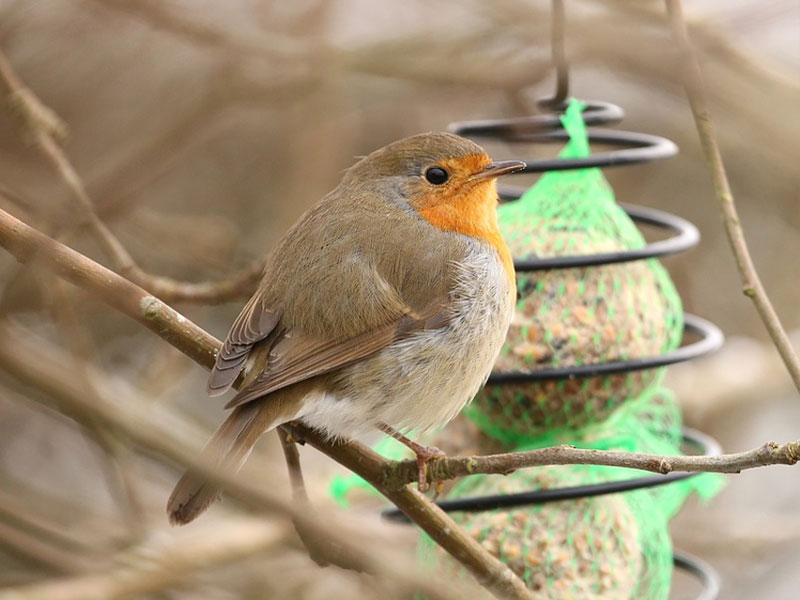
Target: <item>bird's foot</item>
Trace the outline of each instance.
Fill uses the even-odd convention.
[[[416,460],[418,468],[418,487],[419,491],[424,493],[429,489],[429,485],[427,475],[427,465],[429,461],[438,458],[443,458],[447,455],[438,448],[431,446],[426,446],[414,443],[414,447],[410,448],[416,453]],[[440,482],[436,481],[435,485],[437,496],[440,490]]]
[[[385,424],[380,424],[379,429],[401,442],[414,452],[418,468],[418,489],[424,493],[430,488],[427,476],[427,463],[432,460],[438,458],[443,458],[447,455],[438,448],[431,446],[426,446],[418,443],[410,439],[391,427]],[[441,482],[435,482],[437,496],[441,489]]]

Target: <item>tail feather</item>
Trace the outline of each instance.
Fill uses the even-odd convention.
[[[293,419],[297,415],[300,404],[300,398],[296,397],[289,398],[272,396],[258,400],[236,408],[214,434],[201,455],[202,459],[218,466],[228,472],[236,472],[241,468],[259,437],[264,433],[283,423]],[[176,485],[167,502],[167,512],[170,522],[174,525],[183,525],[192,521],[220,497],[222,490],[219,486],[209,482],[201,475],[190,470],[185,472]]]

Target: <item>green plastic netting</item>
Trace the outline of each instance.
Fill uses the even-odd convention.
[[[453,514],[454,518],[486,548],[505,562],[544,598],[556,600],[665,600],[669,592],[672,564],[668,522],[693,490],[706,498],[714,494],[722,482],[719,476],[703,475],[661,487],[515,509]],[[495,370],[514,372],[658,355],[679,346],[682,329],[681,302],[668,275],[656,259],[606,266],[556,270],[517,275],[519,296],[516,314]],[[488,386],[453,424],[419,441],[436,445],[450,455],[482,454],[569,444],[579,447],[665,454],[680,454],[681,416],[673,394],[660,385],[663,369],[580,380]],[[613,193],[599,169],[546,173],[519,201],[499,207],[500,225],[515,258],[585,254],[641,247],[645,242],[639,231],[615,202]],[[446,497],[482,496],[587,484],[643,476],[641,471],[582,465],[531,468],[506,476],[472,476],[445,487]],[[562,121],[571,137],[561,157],[588,156],[589,148],[579,102],[572,101]],[[343,505],[375,500],[374,490],[356,475],[333,479],[330,493]],[[452,574],[465,574],[455,562],[422,534],[419,555],[425,563]],[[409,449],[388,437],[375,446],[376,451],[391,459],[410,458]]]
[[[495,371],[525,371],[654,356],[678,347],[683,327],[681,301],[666,270],[656,259],[618,264],[517,274],[518,306],[504,346],[495,365]],[[572,171],[547,173],[517,201],[500,206],[498,210],[500,228],[515,258],[557,257],[641,248],[646,242],[630,218],[615,202],[614,194],[599,168]],[[465,413],[490,435],[506,443],[520,444],[556,429],[573,430],[608,417],[616,407],[661,381],[662,368],[601,377],[511,385],[491,385],[481,391]],[[581,116],[583,105],[573,100],[561,121],[571,138],[560,157],[575,158],[589,156],[588,136]]]
[[[568,600],[667,600],[672,573],[672,547],[668,529],[669,521],[693,490],[706,499],[719,489],[722,480],[716,476],[702,475],[695,478],[658,487],[611,495],[549,503],[537,506],[469,513],[453,513],[454,520],[491,552],[509,565],[533,590],[540,591],[546,599]],[[628,403],[607,420],[585,428],[581,435],[567,442],[578,447],[669,454],[680,453],[681,418],[674,395],[664,387],[651,388],[637,400]],[[462,479],[446,494],[448,498],[493,495],[598,483],[642,476],[641,471],[589,465],[566,465],[531,468],[505,476],[475,476]],[[434,563],[447,574],[462,574],[461,567],[425,536],[421,536],[421,555],[426,563]],[[534,444],[516,449],[524,450],[548,446],[565,441],[548,436]],[[446,428],[437,440],[446,445]]]

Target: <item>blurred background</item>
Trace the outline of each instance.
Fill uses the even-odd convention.
[[[444,129],[453,120],[533,115],[537,99],[553,93],[549,32],[550,2],[519,0],[471,1],[263,0],[0,0],[0,48],[22,81],[69,126],[64,148],[102,218],[145,271],[192,282],[231,277],[269,250],[301,213],[333,187],[354,159],[407,134]],[[567,45],[572,96],[618,103],[627,113],[622,128],[669,137],[680,146],[681,155],[668,161],[605,171],[620,201],[662,208],[695,222],[704,237],[698,249],[666,261],[688,311],[712,320],[729,336],[726,348],[715,356],[670,370],[667,383],[681,398],[687,423],[716,437],[728,452],[799,438],[800,402],[749,300],[742,295],[676,65],[675,49],[662,3],[653,1],[567,1]],[[0,368],[0,585],[14,585],[105,569],[137,559],[136,549],[193,535],[169,530],[162,508],[178,469],[73,415],[64,415],[44,390],[22,385],[8,368]],[[704,71],[720,142],[752,255],[783,323],[800,346],[800,144],[800,1],[684,1],[691,32]],[[92,392],[169,411],[208,431],[222,419],[222,403],[205,398],[205,372],[141,327],[42,270],[20,266],[0,252],[0,308],[24,336]],[[795,598],[800,555],[800,470],[774,466],[729,477],[726,489],[708,506],[691,503],[674,522],[675,545],[704,557],[723,573],[724,599]],[[144,598],[318,598],[335,584],[347,598],[382,598],[381,583],[334,569],[316,570],[301,548],[284,536],[245,558],[231,557]],[[72,198],[60,177],[32,145],[13,110],[0,110],[0,207],[107,265],[92,236],[66,218]],[[244,300],[219,304],[178,304],[177,309],[218,337],[222,337]],[[324,508],[326,477],[337,467],[311,449],[301,450],[312,496]],[[486,147],[495,159],[554,155],[557,147],[490,144]],[[250,518],[231,501],[209,515],[210,523]],[[673,598],[695,598],[693,582],[677,580]],[[277,442],[268,435],[258,450],[282,462]]]

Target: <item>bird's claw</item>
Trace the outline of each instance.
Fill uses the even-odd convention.
[[[436,447],[419,445],[418,447],[414,448],[418,470],[418,490],[423,493],[427,491],[430,487],[427,476],[427,466],[428,462],[434,459],[446,457],[445,453]],[[439,487],[439,482],[436,482],[437,490]]]

